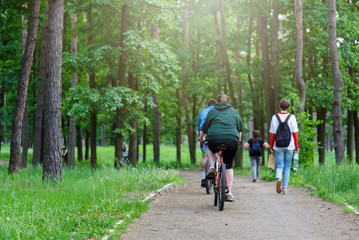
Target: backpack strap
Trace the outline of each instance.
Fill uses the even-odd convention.
[[[275,115],[279,123],[281,123],[282,122],[280,118],[278,113],[276,114]]]
[[[287,118],[286,118],[285,122],[286,124],[289,120],[291,116],[291,114],[288,114]]]

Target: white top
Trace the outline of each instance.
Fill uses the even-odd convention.
[[[298,132],[298,129],[296,117],[293,115],[289,118],[288,123],[288,125],[291,132],[292,133]],[[272,117],[270,128],[270,133],[272,133],[276,134],[279,124],[277,117],[274,114]],[[295,149],[295,145],[294,141],[293,134],[291,134],[291,139],[290,143],[288,147],[276,147],[276,143],[274,141],[274,145],[273,149],[276,150],[282,149],[293,150]],[[284,113],[279,113],[278,115],[282,122],[284,122],[288,115],[288,113],[282,114]]]

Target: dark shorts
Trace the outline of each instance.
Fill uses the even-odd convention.
[[[226,165],[227,170],[228,169],[232,169],[233,164],[233,160],[235,156],[238,149],[238,141],[234,140],[224,139],[217,139],[213,140],[208,140],[208,145],[210,150],[214,153],[220,152],[218,148],[217,150],[217,146],[224,144],[228,147],[226,150],[222,151],[223,156],[223,160]]]

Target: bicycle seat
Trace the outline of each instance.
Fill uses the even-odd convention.
[[[217,149],[221,150],[225,151],[224,150],[228,149],[228,146],[224,144],[219,144],[221,145],[217,146]]]

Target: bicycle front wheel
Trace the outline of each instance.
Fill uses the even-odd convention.
[[[225,197],[226,181],[226,167],[224,163],[222,163],[221,166],[220,174],[219,185],[219,189],[218,193],[219,197],[219,211],[222,211],[224,208]]]

